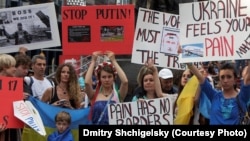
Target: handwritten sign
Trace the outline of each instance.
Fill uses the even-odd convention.
[[[20,100],[21,101],[17,101],[13,102],[14,115],[25,123],[30,127],[34,129],[35,131],[44,136],[46,135],[45,128],[44,128],[42,120],[39,113],[36,109],[32,104],[30,101],[26,101]]]
[[[0,124],[5,124],[7,128],[21,128],[24,126],[23,122],[18,119],[15,116],[14,118],[13,104],[12,106],[13,101],[23,100],[23,80],[22,78],[6,77],[0,77],[0,98],[1,96],[0,103],[1,108],[0,113]]]
[[[51,2],[52,3],[40,4],[30,5],[11,8],[0,9],[0,14],[5,16],[0,19],[0,53],[6,53],[17,52],[19,48],[23,45],[30,50],[40,49],[41,48],[56,47],[61,45],[57,22],[57,19],[55,11],[55,5]]]
[[[88,55],[95,51],[99,50],[103,51],[110,50],[118,54],[131,54],[132,46],[134,31],[134,5],[99,5],[95,6],[62,6],[62,29],[63,55]]]
[[[138,16],[137,21],[133,44],[132,63],[140,64],[144,64],[149,57],[153,59],[156,66],[162,67],[166,67],[176,69],[185,69],[185,65],[180,64],[179,61],[178,52],[177,54],[179,43],[179,28],[180,24],[179,19],[179,15],[166,13],[152,10],[143,8],[139,8]]]
[[[115,104],[109,104],[108,110],[109,116],[109,121],[110,125],[169,125],[173,124],[173,109],[172,105],[173,102],[171,97],[163,97],[165,98],[160,98],[148,100],[132,102],[128,102]]]
[[[232,1],[224,0],[219,1],[215,0],[209,0],[211,1],[206,1],[181,4],[179,6],[180,12],[180,39],[183,52],[179,57],[181,63],[188,62],[193,62],[197,60],[204,61],[232,60],[249,59],[250,57],[250,44],[249,46],[250,38],[249,39],[250,20],[249,16],[250,10],[250,5],[248,0],[236,0]]]

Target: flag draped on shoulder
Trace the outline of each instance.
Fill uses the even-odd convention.
[[[46,135],[45,137],[42,136],[37,133],[31,128],[25,127],[22,136],[22,140],[29,141],[35,141],[33,140],[40,141],[46,141],[49,134],[56,130],[55,121],[55,117],[58,112],[63,111],[70,113],[71,117],[71,123],[70,128],[73,130],[71,131],[73,135],[75,140],[78,140],[78,126],[81,125],[87,125],[91,124],[91,120],[90,122],[88,118],[89,110],[90,108],[77,109],[73,109],[63,108],[47,104],[33,97],[29,97],[29,99],[28,99],[33,105],[36,108],[40,115],[47,134]]]
[[[187,83],[180,94],[179,98],[177,100],[177,114],[175,119],[174,120],[174,124],[177,125],[188,125],[193,114],[194,100],[197,89],[199,87],[199,83],[197,77],[195,76],[193,76]]]

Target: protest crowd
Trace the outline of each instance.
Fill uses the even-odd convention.
[[[122,125],[131,124],[159,125],[163,124],[182,125],[240,125],[242,121],[241,117],[250,107],[250,59],[213,61],[208,61],[194,62],[183,63],[185,69],[178,70],[171,68],[157,66],[152,58],[147,58],[145,62],[141,64],[138,72],[134,72],[133,68],[130,69],[136,77],[136,85],[131,85],[129,78],[117,59],[118,55],[113,51],[108,50],[102,51],[97,50],[92,52],[87,59],[87,63],[80,66],[76,66],[69,62],[58,63],[55,72],[48,74],[46,72],[49,58],[39,51],[41,50],[36,50],[36,54],[30,54],[30,50],[24,45],[18,46],[18,52],[6,53],[0,53],[0,77],[15,77],[23,79],[23,101],[31,101],[35,107],[48,112],[52,112],[52,121],[49,123],[53,129],[46,127],[47,135],[44,137],[33,130],[29,124],[25,123],[23,128],[7,128],[6,124],[0,123],[0,141],[27,141],[37,138],[50,141],[69,141],[74,139],[78,132],[70,132],[78,126],[75,122],[75,116],[81,117],[81,113],[85,113],[83,121],[78,124],[107,125],[118,124]],[[126,115],[120,114],[122,110],[119,110],[119,104],[134,103],[138,104],[140,108],[148,108],[157,112],[160,108],[150,103],[158,99],[163,99],[159,101],[169,104],[170,114],[156,115],[161,120],[153,122],[144,119],[142,115],[154,115],[145,109],[133,116],[138,116],[138,120],[125,119]],[[166,12],[175,13],[179,10],[171,3],[163,8],[159,6],[163,4],[161,0],[156,1],[152,0],[150,9]],[[137,0],[137,6],[148,8],[143,2]],[[51,114],[43,112],[40,112],[42,120]],[[39,4],[38,0],[25,0],[32,4]],[[178,53],[182,53],[181,44],[178,49]],[[42,104],[52,107],[47,110]],[[85,70],[80,71],[83,66],[87,66]],[[53,108],[56,108],[58,112],[54,113]],[[88,111],[79,112],[88,108]]]

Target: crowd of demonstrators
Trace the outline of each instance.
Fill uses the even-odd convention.
[[[108,104],[113,103],[117,103],[122,102],[125,98],[127,94],[128,90],[128,80],[124,72],[119,65],[115,58],[115,54],[113,52],[109,51],[104,52],[104,53],[100,51],[97,51],[92,53],[92,59],[86,74],[85,79],[85,90],[88,96],[88,97],[91,101],[91,105],[90,118],[92,119],[92,123],[98,125],[98,124],[107,125],[109,124],[108,115],[108,110],[107,108]],[[97,65],[97,67],[95,68],[98,56],[102,56],[105,55],[109,58],[110,62],[103,62]],[[94,91],[93,87],[92,78],[93,72],[94,70],[98,80],[98,83],[96,88]],[[118,91],[116,88],[115,83],[116,75],[118,75],[121,81],[121,82],[120,86]]]
[[[24,77],[24,81],[27,87],[31,87],[31,90],[23,89],[26,97],[28,92],[32,96],[37,97],[42,101],[55,106],[59,106],[63,108],[77,109],[85,107],[80,104],[84,102],[84,96],[91,101],[91,110],[89,114],[93,124],[108,125],[109,121],[107,105],[113,103],[118,103],[123,102],[128,92],[128,80],[125,73],[119,65],[115,58],[115,54],[111,51],[103,52],[99,51],[93,52],[90,64],[85,75],[81,75],[84,82],[79,82],[80,78],[72,64],[66,63],[59,64],[54,77],[56,85],[44,76],[46,65],[46,60],[44,56],[36,55],[31,59],[24,53],[28,50],[20,47],[19,54],[13,56],[5,54],[0,54],[0,75],[12,77]],[[188,64],[188,69],[184,70],[183,72],[177,89],[173,87],[174,76],[170,69],[164,68],[159,71],[150,58],[141,68],[137,76],[137,82],[139,86],[134,92],[134,96],[131,101],[144,100],[159,98],[169,95],[178,94],[172,101],[175,102],[173,106],[174,116],[174,121],[181,108],[185,107],[184,103],[178,103],[179,98],[183,95],[183,90],[188,82],[192,77],[196,77],[200,83],[193,100],[193,114],[188,124],[210,125],[239,124],[239,113],[238,104],[236,99],[239,98],[240,103],[245,111],[250,102],[248,94],[250,93],[250,63],[242,70],[240,90],[236,88],[237,73],[232,63],[221,63],[217,73],[213,72],[214,69],[210,63],[203,63],[199,70],[195,65]],[[1,140],[11,134],[15,134],[17,136],[10,136],[21,140],[21,130],[5,129],[5,125],[0,125],[0,130]],[[219,79],[220,90],[215,88],[213,80],[213,75],[217,75]],[[110,61],[105,61],[99,64],[96,64],[98,57],[102,57],[103,55],[107,56]],[[31,77],[27,76],[30,65],[35,74]],[[118,75],[121,81],[120,86],[117,88],[115,81]],[[93,75],[96,76],[98,82],[96,87],[93,86]],[[60,133],[59,128],[54,137]],[[84,89],[84,94],[80,90]],[[206,113],[204,115],[204,108]]]
[[[81,108],[81,104],[83,97],[81,94],[80,87],[77,74],[74,68],[71,63],[63,63],[65,64],[60,64],[57,68],[55,75],[55,78],[57,85],[53,87],[51,87],[45,90],[44,94],[42,96],[41,100],[52,105],[68,108],[73,109],[77,109]]]

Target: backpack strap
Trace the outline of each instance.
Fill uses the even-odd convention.
[[[54,85],[52,88],[52,92],[50,96],[50,100],[49,103],[51,103],[51,101],[55,94],[56,87]]]
[[[53,81],[49,79],[48,79],[51,84],[52,88],[53,87],[55,86]]]
[[[34,96],[33,95],[32,88],[31,89],[33,82],[34,84],[34,81],[32,77],[33,76],[29,76],[30,80],[29,86],[30,90],[30,95]]]

